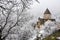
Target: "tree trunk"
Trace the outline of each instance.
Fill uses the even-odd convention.
[[[0,40],[3,40],[1,39],[2,35],[2,30],[0,28]]]

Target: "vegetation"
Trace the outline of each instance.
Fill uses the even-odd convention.
[[[45,38],[42,40],[55,40],[57,39],[55,38],[60,36],[60,31],[56,31],[56,32]]]
[[[7,37],[8,37],[9,34],[9,35],[11,30],[12,30],[14,27],[17,27],[18,28],[18,27],[22,27],[24,25],[23,23],[25,23],[30,20],[30,16],[27,13],[25,14],[26,10],[29,8],[30,5],[31,5],[31,2],[32,0],[0,0],[0,40],[6,40]],[[34,0],[38,2],[38,0]],[[25,11],[25,12],[24,11]],[[28,16],[28,17],[27,17]],[[28,17],[29,17],[29,18]],[[12,33],[12,32],[11,32]],[[16,33],[17,33],[17,32]]]

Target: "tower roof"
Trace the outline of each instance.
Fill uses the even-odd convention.
[[[45,12],[43,13],[46,14],[51,14],[48,8],[47,8]]]

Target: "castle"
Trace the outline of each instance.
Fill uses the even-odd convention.
[[[46,21],[50,20],[51,21],[55,21],[55,19],[52,19],[51,16],[52,15],[49,10],[48,7],[44,13],[43,18],[40,18],[39,16],[37,23],[37,27],[40,28],[40,25],[44,24]]]

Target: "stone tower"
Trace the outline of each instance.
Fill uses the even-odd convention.
[[[48,8],[47,8],[45,12],[44,11],[44,15],[43,18],[46,19],[51,19],[51,14]]]
[[[53,22],[56,22],[54,21],[56,20],[51,18],[51,14],[49,10],[50,9],[46,9],[46,12],[45,10],[43,18],[40,18],[39,16],[36,26],[38,27],[36,28],[41,28],[41,25],[44,25],[45,22],[49,20]]]

